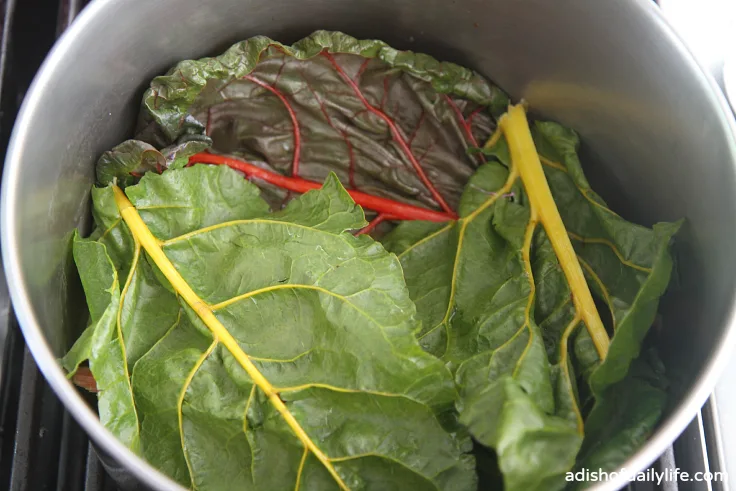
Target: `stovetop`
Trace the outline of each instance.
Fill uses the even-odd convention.
[[[41,375],[25,345],[11,307],[3,274],[0,274],[0,388],[0,489],[14,491],[118,491],[114,482],[105,472],[86,435],[65,409]],[[5,154],[12,126],[23,98],[42,61],[56,39],[89,0],[0,0],[0,156]]]
[[[119,491],[111,477],[106,473],[86,435],[65,409],[43,378],[26,347],[11,308],[0,264],[0,413],[0,488],[14,491]],[[34,75],[54,41],[90,0],[0,0],[0,155],[4,155],[19,106]],[[732,474],[736,479],[736,439],[725,446],[721,434],[736,435],[736,395],[731,395],[730,384],[721,383],[715,397],[711,398],[681,436],[651,468],[659,472],[679,468],[690,473],[725,471],[724,454],[730,456],[734,466]],[[728,482],[680,482],[664,481],[660,485],[650,482],[636,482],[627,487],[631,491],[728,491]],[[684,20],[691,18],[683,5],[736,5],[735,0],[660,0],[666,13]],[[722,81],[722,59],[713,56],[706,63]],[[689,22],[683,22],[683,27],[689,27],[691,39],[698,40],[697,32]],[[715,50],[699,47],[699,56],[714,55]],[[736,373],[736,361],[729,372]]]

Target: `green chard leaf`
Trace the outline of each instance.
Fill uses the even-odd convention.
[[[99,398],[103,423],[147,460],[182,484],[199,489],[383,489],[472,490],[477,486],[469,439],[443,426],[457,396],[452,377],[441,361],[423,351],[413,333],[420,327],[396,258],[367,236],[355,237],[346,231],[365,225],[362,209],[355,205],[333,174],[321,189],[296,198],[282,211],[269,214],[255,187],[228,167],[199,166],[147,175],[124,191],[134,208],[124,207],[113,186],[93,192],[97,230],[90,239],[77,239],[75,251],[92,315],[90,367],[100,387]],[[142,226],[130,227],[131,214],[140,217]],[[75,354],[67,365],[75,367],[81,355]],[[214,321],[224,331],[211,331]]]
[[[530,224],[529,206],[523,188],[517,180],[510,182],[508,168],[497,162],[488,162],[470,180],[461,201],[460,219],[408,245],[410,237],[418,238],[418,224],[401,224],[385,239],[386,248],[397,253],[401,261],[410,293],[415,301],[424,329],[417,335],[424,348],[443,359],[455,370],[460,393],[459,407],[461,420],[478,441],[496,450],[506,489],[545,490],[559,487],[563,475],[573,464],[582,439],[572,387],[575,379],[565,371],[570,367],[564,362],[559,389],[552,382],[554,368],[546,354],[542,333],[534,317],[534,289],[531,258],[533,241],[542,233]],[[556,410],[571,406],[573,411]],[[557,391],[564,402],[556,401]],[[557,356],[566,361],[567,354]]]
[[[586,421],[586,438],[578,459],[578,467],[590,469],[617,469],[643,444],[650,435],[665,409],[667,402],[667,384],[663,366],[656,352],[651,348],[642,352],[639,358],[633,361],[626,377],[622,380],[605,389],[602,395],[598,397],[592,410]]]
[[[508,178],[512,163],[503,137],[483,152],[494,160],[482,166],[470,180],[461,199],[460,220],[439,228],[435,223],[402,223],[383,240],[387,249],[398,254],[411,296],[424,326],[418,335],[423,347],[444,360],[455,371],[460,393],[460,419],[478,441],[495,449],[507,490],[554,489],[564,486],[564,473],[572,468],[584,435],[586,453],[600,457],[583,457],[618,465],[612,457],[628,456],[661,415],[662,386],[645,386],[625,377],[653,320],[659,299],[668,284],[672,262],[667,245],[680,224],[658,224],[651,229],[631,224],[608,209],[603,201],[589,188],[576,154],[578,142],[576,134],[554,123],[537,123],[531,131],[552,193],[593,295],[611,310],[613,336],[606,360],[601,363],[595,347],[573,304],[571,291],[551,243],[541,225],[530,232],[530,203],[520,178]],[[622,431],[639,431],[631,446],[609,445],[607,451],[591,447],[602,433],[606,419],[616,421]],[[615,407],[607,403],[625,388],[628,395],[620,408],[636,410],[637,418],[627,418],[624,413],[610,419]],[[595,398],[594,408],[584,424],[578,382]],[[635,409],[637,386],[650,395]]]
[[[101,421],[120,441],[135,451],[139,451],[140,444],[138,420],[133,399],[125,349],[122,340],[119,319],[120,313],[118,306],[121,302],[121,290],[117,273],[102,243],[83,239],[76,235],[74,239],[74,255],[87,299],[90,315],[91,324],[70,352],[66,359],[62,364],[75,370],[83,360],[80,355],[87,357],[99,391],[98,410]]]
[[[576,152],[580,141],[573,131],[551,122],[539,122],[533,128],[535,143],[545,165],[545,172],[553,194],[592,291],[610,311],[613,332],[608,357],[591,373],[589,381],[595,394],[599,394],[609,386],[623,379],[632,361],[638,356],[643,339],[655,318],[659,300],[666,290],[671,275],[673,262],[669,247],[672,238],[682,223],[657,223],[650,229],[627,221],[608,208],[603,200],[593,191],[585,178]],[[593,359],[592,353],[582,353],[590,344],[581,339],[576,347],[581,359]]]

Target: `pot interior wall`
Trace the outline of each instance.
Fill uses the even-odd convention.
[[[88,227],[88,201],[94,162],[101,152],[129,137],[145,83],[181,59],[220,53],[233,42],[261,33],[289,43],[317,29],[338,29],[359,37],[381,38],[398,48],[414,50],[468,66],[489,77],[516,98],[525,98],[536,115],[557,120],[578,130],[584,143],[585,166],[593,185],[623,217],[646,224],[682,218],[688,220],[678,238],[679,267],[675,284],[661,308],[662,322],[657,337],[669,369],[679,377],[678,390],[684,393],[693,385],[724,332],[734,290],[736,220],[734,164],[727,133],[713,97],[705,93],[697,71],[652,24],[635,1],[614,2],[523,0],[430,0],[426,1],[332,0],[209,0],[205,9],[199,0],[97,0],[65,45],[64,58],[55,59],[33,112],[24,121],[32,128],[28,138],[15,142],[23,156],[16,196],[17,228],[14,232],[25,280],[37,317],[57,355],[62,355],[82,327],[84,308],[67,247],[75,227]]]

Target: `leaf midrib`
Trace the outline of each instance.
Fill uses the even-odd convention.
[[[173,238],[165,240],[161,240],[154,237],[158,244],[163,248],[179,242],[187,240],[193,237],[223,228],[227,228],[245,224],[275,224],[298,228],[314,232],[318,232],[330,235],[334,237],[339,238],[349,245],[346,237],[341,233],[335,233],[315,228],[325,222],[312,226],[308,226],[280,220],[274,220],[259,218],[255,219],[246,219],[232,220],[201,228]],[[135,207],[131,204],[134,209]]]

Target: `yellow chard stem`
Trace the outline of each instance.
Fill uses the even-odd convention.
[[[119,187],[113,186],[115,202],[123,219],[131,232],[171,284],[174,289],[198,315],[211,332],[215,340],[222,343],[247,373],[255,385],[260,388],[307,450],[311,452],[324,466],[342,490],[349,490],[330,460],[314,443],[288,409],[272,385],[257,368],[235,339],[215,315],[212,308],[196,294],[165,254],[161,243],[151,232],[134,206]]]
[[[573,303],[586,326],[601,360],[606,358],[610,342],[607,333],[599,315],[579,262],[552,195],[533,141],[524,109],[520,104],[509,108],[508,113],[501,117],[499,124],[509,146],[512,164],[521,177],[531,205],[535,209],[551,243],[570,287]]]

